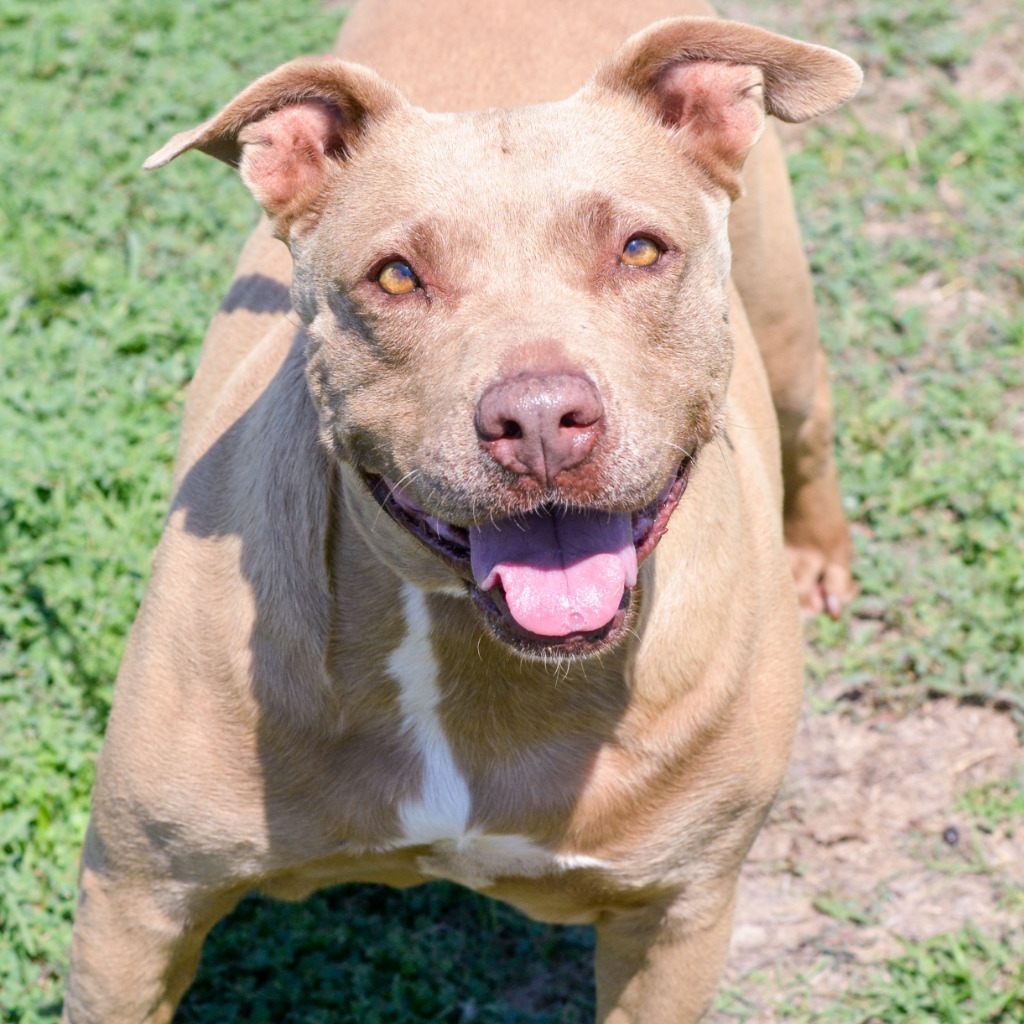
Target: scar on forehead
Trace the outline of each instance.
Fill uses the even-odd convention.
[[[498,116],[496,124],[500,149],[503,154],[510,154],[512,150],[512,133],[510,124],[510,120],[506,112],[503,112]]]

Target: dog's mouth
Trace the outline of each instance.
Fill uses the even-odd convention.
[[[639,568],[667,530],[669,520],[686,487],[693,460],[687,456],[653,502],[638,511],[619,513],[592,508],[577,509],[545,504],[532,512],[464,528],[430,515],[408,493],[382,476],[364,472],[363,477],[380,506],[396,521],[451,567],[462,579],[493,634],[525,653],[542,656],[590,654],[617,641],[628,629],[632,594]]]

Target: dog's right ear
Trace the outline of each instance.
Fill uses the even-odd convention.
[[[210,120],[192,130],[178,133],[144,162],[145,170],[160,168],[188,149],[199,149],[239,169],[244,182],[272,220],[277,237],[287,238],[292,222],[311,206],[324,184],[372,122],[408,105],[400,93],[369,68],[334,59],[318,60],[299,59],[286,64],[257,80]]]
[[[591,80],[594,85],[632,97],[653,113],[666,128],[677,134],[698,164],[734,199],[742,194],[741,169],[747,154],[763,132],[766,113],[790,122],[803,121],[832,109],[851,97],[861,85],[862,73],[853,60],[833,50],[792,40],[751,26],[705,17],[678,17],[658,22],[629,38]]]

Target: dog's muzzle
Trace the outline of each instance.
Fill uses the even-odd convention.
[[[414,501],[408,493],[382,476],[363,473],[371,492],[390,517],[437,555],[463,580],[493,634],[525,653],[540,655],[580,655],[600,650],[617,640],[627,629],[631,598],[640,565],[649,556],[668,527],[669,520],[686,487],[694,459],[686,457],[652,503],[633,513],[590,508],[570,509],[555,505],[542,505],[533,512],[462,528],[433,516]]]

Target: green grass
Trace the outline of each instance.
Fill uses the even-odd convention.
[[[528,923],[514,911],[449,884],[437,884],[401,893],[377,886],[346,886],[320,893],[299,907],[252,898],[211,934],[200,975],[179,1013],[182,1024],[237,1021],[247,1024],[394,1024],[398,1022],[472,1022],[483,1024],[589,1024],[594,1015],[589,972],[593,945],[590,930],[545,927]]]
[[[979,826],[989,831],[1004,830],[1012,838],[1018,830],[1024,828],[1024,763],[1017,765],[1013,775],[1003,780],[987,782],[967,789],[958,799],[956,809],[968,812]]]
[[[921,943],[903,942],[903,954],[888,962],[885,971],[871,978],[840,1015],[831,1015],[821,1020],[839,1024],[1021,1024],[1024,1020],[1024,946],[1019,939],[1003,942],[987,937],[976,929],[967,927],[954,934]]]
[[[299,52],[323,52],[339,21],[312,0],[109,0],[0,0],[0,346],[0,1022],[52,1022],[59,1004],[73,904],[74,878],[93,769],[121,649],[140,597],[166,506],[178,418],[205,324],[226,287],[235,253],[256,215],[234,175],[212,160],[184,159],[157,175],[143,175],[140,162],[173,132],[198,122],[258,74]],[[894,13],[891,4],[869,3],[850,23],[828,14],[823,34],[895,78],[920,77],[926,86],[901,112],[910,133],[901,141],[865,128],[854,107],[811,129],[793,163],[835,374],[842,473],[856,535],[861,597],[844,623],[813,626],[812,677],[864,694],[868,706],[912,707],[938,691],[1024,710],[1024,450],[1020,409],[1024,392],[1024,194],[1020,161],[1024,99],[985,101],[959,96],[950,76],[979,42],[955,30],[945,5],[919,0]],[[251,899],[215,931],[181,1019],[188,1021],[586,1021],[590,1012],[588,932],[542,928],[449,886],[404,893],[341,889],[294,907]],[[1020,983],[1002,969],[1010,945],[963,939],[973,972],[993,971],[992,992]],[[924,278],[954,300],[942,318],[905,297]],[[910,947],[885,992],[909,992],[922,971]],[[914,232],[868,230],[880,223],[916,225]],[[955,958],[951,948],[927,954],[941,965]],[[1002,808],[997,792],[975,797]],[[956,304],[975,291],[985,302]],[[1019,1021],[1019,1006],[998,1020]]]

